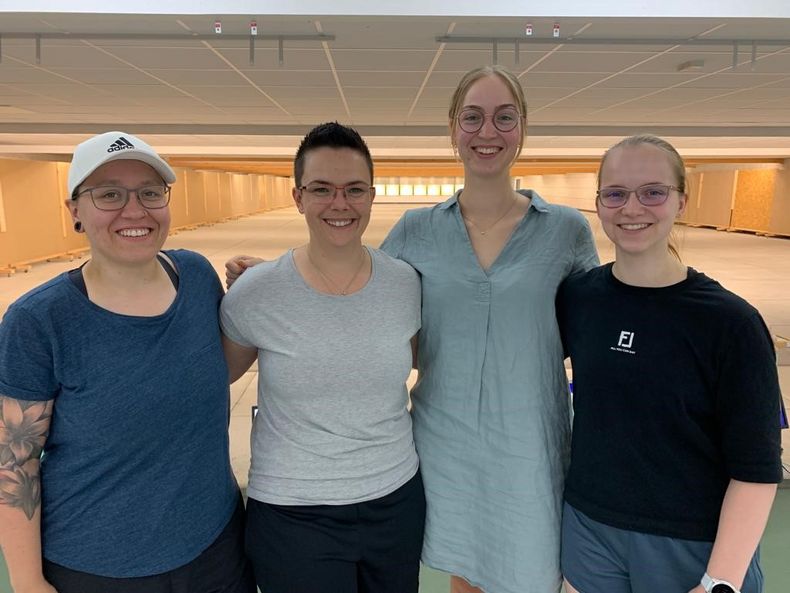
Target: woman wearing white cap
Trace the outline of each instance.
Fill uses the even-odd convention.
[[[112,132],[93,137],[76,148],[69,173],[67,206],[77,232],[86,232],[92,257],[84,266],[58,276],[21,297],[8,310],[0,327],[0,539],[15,593],[202,593],[248,593],[255,591],[243,552],[243,508],[228,456],[228,376],[221,346],[217,314],[223,291],[215,272],[203,256],[184,250],[161,251],[170,223],[168,204],[175,173],[148,144],[128,133]]]

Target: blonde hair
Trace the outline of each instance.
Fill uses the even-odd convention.
[[[597,186],[600,190],[602,172],[606,159],[615,149],[648,145],[655,147],[665,153],[675,178],[675,186],[679,192],[685,194],[687,187],[686,167],[682,158],[675,148],[667,141],[659,137],[649,134],[640,134],[624,138],[606,150],[601,159],[597,175]],[[679,250],[676,244],[674,232],[671,232],[668,239],[668,251],[681,262]]]
[[[506,85],[516,102],[516,107],[521,115],[522,133],[514,160],[520,155],[526,134],[526,124],[527,104],[523,89],[517,77],[507,69],[497,65],[476,68],[467,72],[461,79],[452,96],[448,113],[449,119],[450,134],[453,150],[457,152],[457,146],[455,140],[455,135],[458,127],[457,118],[463,106],[464,99],[472,85],[479,80],[486,77],[497,77]]]

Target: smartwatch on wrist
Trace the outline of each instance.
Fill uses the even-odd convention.
[[[739,589],[737,588],[731,583],[727,581],[718,579],[711,577],[706,571],[701,580],[701,584],[706,593],[740,593]]]

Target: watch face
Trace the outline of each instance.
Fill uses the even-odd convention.
[[[728,585],[724,584],[717,584],[711,589],[710,593],[735,593],[734,589]]]

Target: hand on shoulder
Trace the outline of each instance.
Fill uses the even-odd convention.
[[[266,261],[264,259],[252,256],[242,255],[236,255],[231,258],[225,263],[226,281],[226,285],[228,290],[236,280],[243,274],[245,270]]]

